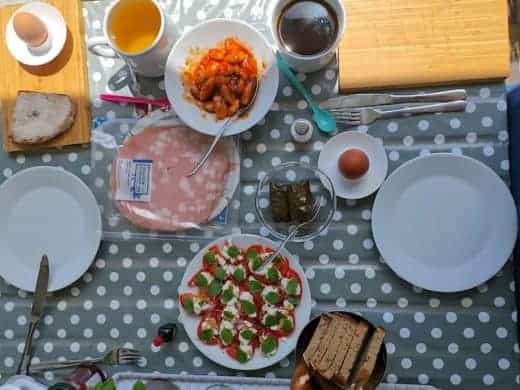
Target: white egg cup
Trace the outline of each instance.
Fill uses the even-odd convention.
[[[38,66],[46,64],[54,60],[60,54],[64,47],[67,39],[67,26],[62,14],[58,9],[46,3],[34,1],[27,4],[21,7],[14,12],[7,24],[5,36],[7,46],[10,52],[20,63],[31,66]],[[14,30],[13,21],[15,15],[21,12],[25,12],[33,14],[40,18],[47,28],[48,34],[47,40],[41,45],[37,47],[30,47],[22,40],[18,36]]]

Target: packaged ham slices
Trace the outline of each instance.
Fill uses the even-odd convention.
[[[102,207],[105,233],[106,237],[141,238],[214,237],[231,232],[231,228],[238,225],[238,209],[231,207],[233,198],[239,195],[240,165],[238,141],[232,137],[225,137],[217,146],[202,168],[194,176],[186,177],[212,141],[212,137],[203,135],[182,124],[170,114],[158,111],[138,121],[128,120],[113,120],[105,123],[93,130],[92,164],[93,168],[92,177],[95,194]]]

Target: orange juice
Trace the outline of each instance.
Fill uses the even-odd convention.
[[[150,0],[121,0],[114,8],[108,24],[108,32],[112,41],[120,51],[131,54],[139,53],[151,47],[160,31],[161,25],[161,13],[155,4]]]

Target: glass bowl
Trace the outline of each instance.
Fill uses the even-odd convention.
[[[309,180],[311,192],[315,201],[320,198],[321,206],[318,215],[314,220],[299,231],[292,240],[292,242],[302,242],[313,239],[325,231],[332,221],[336,208],[336,197],[333,185],[328,176],[322,171],[305,163],[297,162],[289,162],[280,165],[268,172],[259,182],[255,200],[256,211],[261,222],[274,237],[283,240],[287,237],[293,226],[298,224],[294,222],[275,222],[271,213],[269,193],[269,186],[270,182],[282,185],[287,184],[296,183],[302,181]]]

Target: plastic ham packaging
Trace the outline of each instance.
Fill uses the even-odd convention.
[[[233,226],[238,226],[238,210],[231,206],[235,197],[239,197],[240,165],[238,141],[232,137],[225,137],[218,145],[208,160],[195,176],[185,177],[212,141],[211,137],[200,134],[182,124],[170,113],[157,111],[139,120],[117,119],[101,123],[93,130],[92,143],[92,187],[102,210],[105,237],[112,238],[209,238],[231,233]]]

